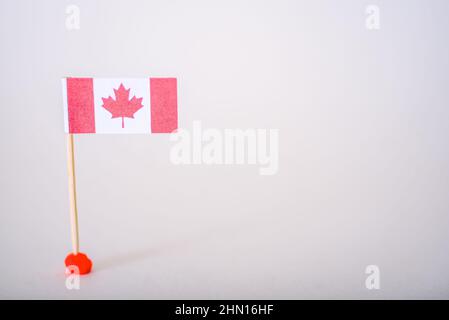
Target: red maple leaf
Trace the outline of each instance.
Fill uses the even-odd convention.
[[[103,107],[112,114],[112,118],[122,117],[122,128],[124,128],[124,118],[134,118],[134,113],[143,107],[142,103],[142,98],[136,98],[134,95],[129,101],[129,95],[130,89],[125,89],[124,84],[120,84],[119,88],[114,90],[115,95],[116,99],[115,100],[110,96],[107,98],[102,98],[103,102]]]

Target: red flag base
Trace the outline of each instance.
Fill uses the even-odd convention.
[[[70,269],[71,272],[75,272],[79,271],[79,274],[86,274],[90,273],[92,266],[92,261],[88,258],[86,254],[82,253],[79,252],[78,254],[74,254],[72,253],[67,256],[65,260],[65,263],[66,267],[75,266],[78,270],[74,270]]]

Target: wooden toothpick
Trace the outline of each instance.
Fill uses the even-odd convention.
[[[70,212],[71,232],[72,248],[73,254],[77,255],[79,251],[79,243],[78,222],[78,218],[76,198],[76,189],[75,168],[74,149],[73,134],[67,134],[67,160],[68,176],[68,180],[70,203]]]

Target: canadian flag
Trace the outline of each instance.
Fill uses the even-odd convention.
[[[170,133],[177,129],[178,123],[177,100],[177,78],[131,78],[123,79],[101,78],[62,78],[65,133]]]

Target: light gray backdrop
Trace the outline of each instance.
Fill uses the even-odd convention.
[[[448,158],[449,116],[449,72],[448,1],[383,1],[379,0],[311,1],[171,0],[157,1],[0,1],[1,47],[0,71],[1,145],[0,298],[291,298],[449,298],[449,165]],[[135,77],[152,75],[178,76],[179,83],[180,127],[191,128],[193,120],[201,120],[205,128],[278,128],[280,133],[280,166],[277,176],[260,176],[256,166],[173,166],[168,159],[171,143],[166,135],[88,135],[76,137],[76,150],[81,247],[94,260],[94,273],[81,279],[81,290],[66,290],[63,260],[70,249],[66,156],[60,77],[66,76]],[[380,7],[380,31],[365,29],[365,7],[371,3]],[[380,266],[381,290],[366,290],[365,266],[372,264]],[[67,30],[65,9],[70,3],[80,7],[80,30]]]

